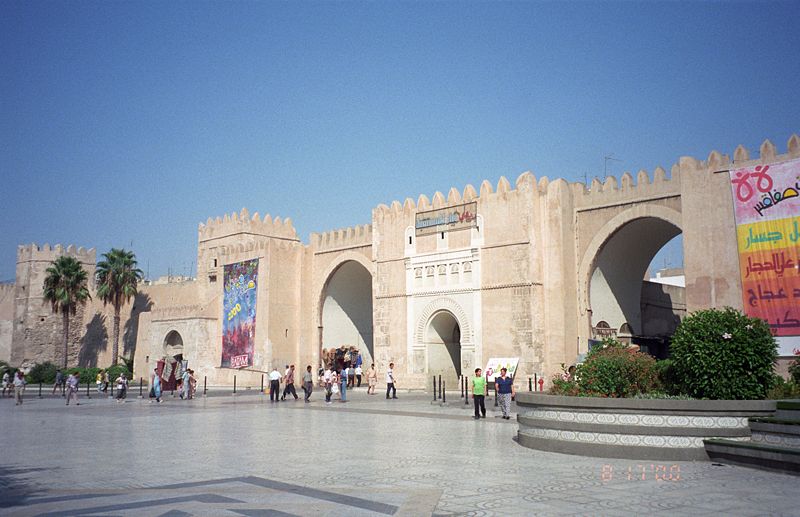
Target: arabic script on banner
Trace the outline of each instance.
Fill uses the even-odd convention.
[[[731,171],[731,181],[734,203],[740,271],[742,281],[744,308],[748,315],[766,320],[776,336],[800,336],[800,159],[770,165],[761,165]]]

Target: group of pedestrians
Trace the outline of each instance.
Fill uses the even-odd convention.
[[[513,383],[513,378],[507,376],[507,368],[501,368],[501,374],[494,379],[498,403],[501,408],[503,419],[510,419],[511,402],[516,393]],[[471,378],[470,384],[472,389],[474,408],[474,419],[486,418],[485,398],[487,394],[487,378],[483,376],[481,367],[474,370],[475,376]]]
[[[24,373],[20,370],[19,370],[11,376],[8,371],[4,372],[2,380],[2,396],[5,397],[7,392],[9,397],[13,395],[15,399],[15,405],[20,405],[24,402],[22,397],[26,383]]]

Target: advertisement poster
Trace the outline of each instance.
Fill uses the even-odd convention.
[[[253,365],[255,337],[256,311],[258,272],[258,258],[246,261],[224,266],[223,299],[222,356],[221,367],[240,368]]]
[[[415,219],[415,230],[416,236],[421,236],[439,233],[473,228],[477,226],[477,201],[461,205],[417,213]]]
[[[484,373],[488,381],[493,382],[495,377],[500,375],[500,369],[504,367],[507,368],[507,375],[513,377],[514,377],[519,362],[519,358],[490,358],[488,362]]]
[[[767,321],[775,336],[800,336],[800,159],[770,165],[761,165],[730,171],[735,215],[740,272],[743,290],[743,302],[745,313],[752,317],[757,317]]]

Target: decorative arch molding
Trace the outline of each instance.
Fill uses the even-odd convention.
[[[426,306],[418,318],[414,334],[414,343],[420,345],[424,342],[425,330],[429,322],[434,315],[439,312],[444,311],[450,312],[455,318],[461,331],[461,341],[462,347],[474,344],[473,337],[473,329],[467,314],[460,304],[451,298],[444,297],[435,299]]]
[[[591,275],[601,249],[606,242],[618,231],[627,224],[638,219],[651,218],[660,219],[669,223],[683,231],[682,220],[682,214],[674,209],[655,205],[644,204],[636,206],[618,214],[607,222],[594,236],[583,255],[578,271],[579,311],[581,316],[586,316],[589,305],[589,290]]]

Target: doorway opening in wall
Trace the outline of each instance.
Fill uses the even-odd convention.
[[[362,361],[362,367],[366,370],[374,360],[372,300],[372,274],[358,261],[350,260],[342,263],[329,277],[322,294],[321,329],[322,348],[327,351],[353,347],[357,349]],[[340,362],[344,362],[346,354],[342,353]],[[342,367],[341,363],[326,366]],[[357,358],[351,356],[350,361],[354,363]],[[328,354],[329,357],[339,357],[335,354]]]
[[[685,277],[683,271],[683,242],[681,230],[671,222],[655,217],[643,217],[625,223],[605,241],[595,258],[589,286],[590,306],[592,310],[592,338],[598,340],[608,337],[615,337],[621,341],[637,345],[644,351],[658,358],[667,358],[670,338],[686,313],[685,294]]]
[[[429,320],[425,330],[424,338],[427,351],[427,370],[430,375],[436,376],[441,375],[449,386],[458,386],[458,380],[461,375],[461,330],[457,320],[451,312],[445,310],[435,313]]]

